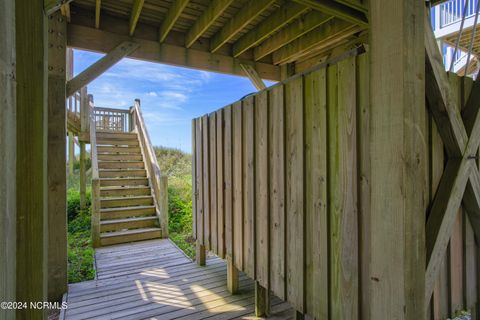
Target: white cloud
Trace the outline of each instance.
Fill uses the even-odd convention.
[[[147,95],[151,97],[157,97],[158,95],[156,92],[152,91],[150,92],[148,92]]]

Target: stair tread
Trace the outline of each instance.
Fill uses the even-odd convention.
[[[159,228],[140,228],[138,229],[134,229],[122,231],[116,231],[112,232],[102,233],[100,235],[101,238],[106,238],[113,237],[130,235],[135,234],[150,232],[157,231],[161,231],[161,229]]]
[[[126,198],[124,197],[114,197],[110,198],[102,198],[99,200],[104,201],[112,201],[125,200]],[[128,200],[137,199],[148,199],[153,197],[151,196],[130,196],[132,197],[128,197]]]
[[[151,205],[147,206],[135,206],[123,207],[105,208],[101,208],[100,211],[101,213],[106,212],[119,211],[123,211],[138,210],[155,208],[155,206],[154,205]]]
[[[151,220],[155,220],[159,218],[155,215],[156,216],[137,217],[128,218],[116,219],[103,220],[99,223],[105,225],[112,224],[129,222],[144,221]]]
[[[99,168],[99,171],[117,172],[130,171],[137,171],[144,170],[146,169],[134,168]]]
[[[150,189],[150,186],[140,185],[135,185],[133,186],[104,186],[100,187],[100,190],[123,190],[140,189],[146,189],[146,188]]]
[[[109,178],[100,178],[101,182],[102,180],[109,181],[126,180],[144,180],[148,179],[145,177],[111,177]]]

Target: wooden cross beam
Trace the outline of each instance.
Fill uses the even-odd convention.
[[[256,88],[256,89],[260,91],[261,90],[266,89],[266,86],[261,78],[255,68],[250,65],[244,64],[240,64],[240,66],[243,70],[247,76]]]
[[[126,41],[121,43],[115,48],[110,52],[85,70],[74,78],[67,82],[66,91],[66,96],[68,97],[72,95],[76,92],[99,76],[123,58],[130,54],[139,47],[139,44],[131,41]]]
[[[425,278],[425,308],[428,308],[435,281],[451,235],[456,215],[461,204],[462,200],[469,215],[477,240],[480,236],[480,174],[475,161],[480,142],[480,101],[476,92],[472,90],[468,104],[468,118],[464,122],[451,92],[447,75],[444,69],[443,62],[430,25],[430,19],[426,15],[425,22],[426,73],[426,94],[432,114],[447,151],[449,158],[427,220],[426,229],[427,267]],[[475,86],[480,85],[477,79]]]

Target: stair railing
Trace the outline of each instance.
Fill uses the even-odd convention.
[[[141,148],[146,165],[147,175],[154,194],[154,202],[159,220],[162,236],[162,238],[168,238],[168,181],[166,176],[162,176],[157,160],[156,155],[150,140],[144,121],[140,106],[140,100],[136,99],[134,106],[130,110],[132,125],[132,129],[137,131]]]
[[[100,183],[98,165],[98,160],[96,140],[96,125],[94,108],[95,107],[91,106],[90,121],[90,133],[91,155],[91,170],[92,174],[91,195],[91,216],[92,238],[92,244],[95,248],[100,246]]]

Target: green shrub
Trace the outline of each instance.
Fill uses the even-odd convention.
[[[67,190],[67,214],[68,220],[69,222],[76,218],[80,212],[80,192],[77,190],[72,188]],[[89,208],[91,204],[91,195],[90,188],[88,188],[86,194],[86,204],[87,208]]]
[[[94,266],[94,250],[91,243],[91,219],[90,210],[86,210],[83,212],[79,212],[77,216],[68,223],[68,279],[70,283],[85,281],[94,279],[95,275]]]

